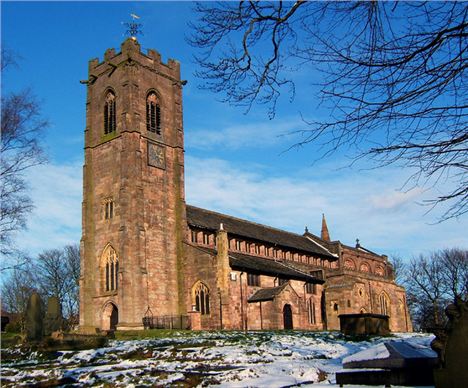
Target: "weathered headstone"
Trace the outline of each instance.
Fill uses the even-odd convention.
[[[468,387],[468,369],[466,366],[468,354],[468,301],[457,299],[454,304],[449,305],[446,309],[446,314],[449,319],[446,330],[436,333],[437,338],[431,343],[431,347],[438,353],[439,365],[434,371],[434,380],[436,388],[443,388],[447,387],[458,388],[463,388]]]
[[[48,298],[47,309],[44,322],[44,335],[49,336],[55,331],[61,330],[63,325],[63,320],[60,302],[58,297],[54,296]]]
[[[38,293],[33,292],[28,301],[26,311],[25,317],[26,339],[29,341],[38,341],[42,339],[43,333],[43,312],[42,301]]]
[[[336,382],[342,386],[346,384],[385,385],[385,386],[396,385],[433,385],[432,371],[437,362],[437,356],[435,352],[430,349],[428,339],[423,337],[418,339],[394,340],[380,344],[368,349],[345,358],[343,361],[343,370],[336,373]]]
[[[358,314],[339,314],[340,324],[340,331],[347,335],[363,336],[364,335],[390,335],[389,324],[389,317],[385,315],[370,313],[362,313]]]

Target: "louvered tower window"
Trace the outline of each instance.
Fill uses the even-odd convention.
[[[116,109],[115,96],[113,92],[109,91],[106,96],[105,104],[104,109],[104,134],[108,134],[116,131]]]
[[[147,96],[146,110],[146,114],[147,130],[154,133],[161,134],[161,110],[159,102],[156,93],[152,92]]]

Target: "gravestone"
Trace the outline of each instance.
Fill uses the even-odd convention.
[[[340,324],[340,330],[343,334],[348,335],[362,336],[367,335],[389,335],[390,332],[389,327],[389,317],[386,315],[370,313],[362,313],[358,314],[339,314]]]
[[[468,300],[464,301],[459,298],[454,303],[448,306],[445,312],[449,319],[446,329],[436,333],[436,339],[431,343],[431,347],[438,353],[438,366],[434,371],[434,380],[436,388],[443,388],[447,387],[458,388],[464,388],[468,387],[468,370],[467,366],[468,350]]]
[[[416,339],[400,340],[394,340],[380,344],[368,349],[345,358],[343,361],[343,370],[336,373],[336,382],[342,386],[345,384],[383,385],[387,386],[394,385],[414,385],[412,386],[433,385],[433,379],[432,372],[437,362],[437,355],[429,346],[429,339],[425,338]]]
[[[44,321],[44,335],[49,336],[54,332],[62,329],[63,325],[63,320],[60,302],[57,296],[53,296],[48,298],[46,315]]]
[[[26,339],[29,341],[38,341],[42,339],[43,335],[43,307],[41,298],[37,292],[33,292],[28,300],[25,317]]]

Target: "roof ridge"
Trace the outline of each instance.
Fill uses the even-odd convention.
[[[239,221],[246,222],[255,225],[265,227],[265,228],[281,232],[290,234],[299,237],[305,238],[305,236],[304,235],[278,228],[252,221],[229,215],[211,210],[206,209],[191,205],[187,204],[185,205],[188,207],[190,207],[205,211],[210,213],[219,215]]]

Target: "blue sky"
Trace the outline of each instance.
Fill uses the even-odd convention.
[[[420,204],[438,194],[436,187],[402,187],[411,172],[392,167],[369,171],[364,164],[349,169],[346,153],[339,153],[314,163],[319,151],[318,145],[313,144],[285,152],[298,138],[287,134],[304,127],[298,112],[306,113],[309,117],[326,115],[310,92],[309,81],[320,75],[303,71],[296,75],[300,81],[296,99],[290,104],[288,96],[282,96],[275,120],[269,120],[265,108],[256,106],[246,115],[243,108],[229,106],[218,101],[216,96],[197,87],[200,82],[192,75],[196,68],[192,60],[195,51],[185,42],[185,35],[189,33],[187,22],[194,19],[190,2],[2,2],[2,45],[13,50],[21,57],[19,69],[8,69],[2,80],[2,93],[30,86],[42,103],[43,113],[52,123],[44,139],[50,163],[27,172],[36,208],[29,221],[29,230],[17,235],[19,247],[33,254],[69,243],[79,242],[81,231],[81,211],[83,147],[83,133],[85,122],[85,87],[78,81],[87,78],[87,60],[97,57],[102,58],[105,50],[113,46],[118,49],[125,36],[122,22],[128,21],[131,12],[142,16],[144,35],[138,39],[144,49],[153,48],[162,54],[163,59],[174,58],[181,62],[182,77],[189,81],[184,90],[184,125],[186,137],[186,194],[188,203],[300,233],[308,226],[311,232],[320,233],[321,213],[326,215],[332,239],[338,239],[347,244],[354,244],[357,237],[365,247],[380,253],[409,257],[435,249],[456,246],[468,249],[467,218],[434,225],[443,208],[427,213],[428,208]]]

